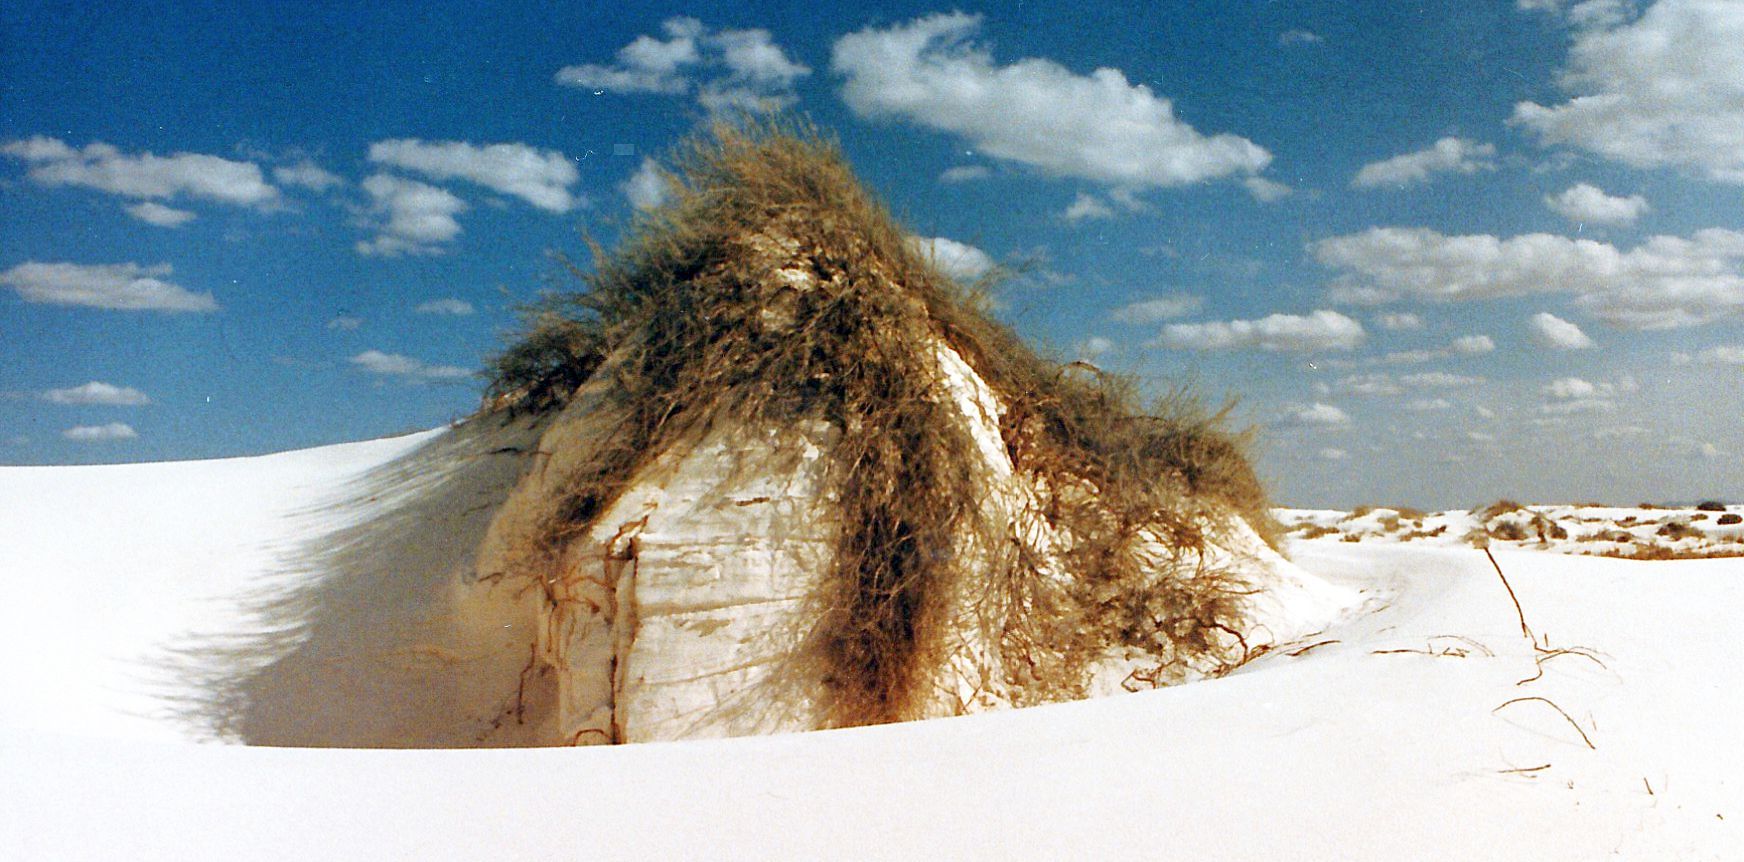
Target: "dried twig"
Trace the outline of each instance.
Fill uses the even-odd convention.
[[[1596,746],[1587,734],[1573,718],[1557,704],[1546,698],[1538,696],[1525,696],[1511,699],[1501,704],[1492,710],[1493,714],[1510,705],[1528,701],[1541,702],[1551,707],[1563,717],[1569,724],[1575,728],[1589,749],[1596,750]]]

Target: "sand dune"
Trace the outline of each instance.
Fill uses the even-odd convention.
[[[1537,663],[1502,584],[1481,551],[1413,542],[1292,541],[1299,566],[1362,595],[1365,604],[1322,632],[1268,652],[1225,679],[1097,700],[903,725],[754,738],[587,749],[368,751],[189,745],[209,730],[194,718],[210,680],[165,657],[212,634],[243,635],[290,606],[315,615],[299,634],[235,642],[246,671],[219,676],[261,698],[258,711],[231,716],[241,739],[270,740],[278,711],[305,704],[295,681],[314,666],[369,655],[378,632],[413,625],[434,647],[399,661],[477,661],[478,687],[417,694],[385,677],[371,713],[333,718],[362,744],[395,738],[437,702],[469,704],[486,724],[518,665],[505,634],[502,656],[441,655],[461,638],[441,621],[442,595],[385,563],[418,551],[343,541],[366,503],[463,538],[479,526],[460,501],[502,479],[520,428],[476,440],[445,432],[232,461],[80,468],[0,468],[0,570],[10,599],[1,610],[0,843],[23,859],[651,858],[1011,858],[1203,856],[1236,859],[1728,859],[1744,841],[1736,824],[1744,817],[1744,751],[1731,727],[1744,702],[1732,680],[1744,649],[1722,635],[1744,595],[1744,560],[1644,562],[1501,548],[1495,553],[1539,639],[1572,652]],[[354,578],[350,585],[309,581],[311,537]],[[307,636],[362,618],[373,622],[349,640]],[[456,726],[414,740],[440,746]]]

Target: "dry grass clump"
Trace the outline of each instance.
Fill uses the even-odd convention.
[[[571,267],[584,289],[548,300],[532,313],[525,334],[493,362],[492,405],[503,410],[550,410],[595,372],[612,374],[617,431],[570,479],[542,540],[549,559],[572,537],[585,533],[643,467],[678,440],[719,423],[826,424],[834,433],[830,461],[841,527],[816,626],[803,648],[819,664],[832,724],[871,723],[905,718],[940,655],[947,587],[965,564],[998,567],[989,604],[1008,612],[1001,643],[1026,661],[1034,651],[1070,652],[1061,636],[1171,646],[1187,661],[1225,649],[1240,617],[1239,591],[1213,572],[1159,581],[1144,548],[1154,538],[1183,556],[1206,548],[1200,517],[1216,506],[1234,509],[1269,538],[1275,535],[1264,494],[1243,453],[1244,440],[1182,395],[1142,411],[1130,381],[1096,372],[1083,375],[1038,356],[911,247],[907,234],[857,181],[834,145],[808,126],[775,122],[751,126],[719,125],[674,154],[671,203],[639,216],[611,254],[595,246],[592,271]],[[1000,430],[1013,461],[1044,489],[1041,517],[1068,536],[1075,583],[1065,594],[1052,594],[1011,524],[990,522],[969,471],[976,445],[943,392],[944,369],[927,345],[937,338],[954,348],[1007,402]]]

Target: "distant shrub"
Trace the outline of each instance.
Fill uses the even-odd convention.
[[[1673,520],[1661,525],[1656,531],[1656,535],[1670,539],[1674,541],[1687,538],[1701,538],[1705,535],[1699,530],[1693,527],[1687,522]]]
[[[1724,512],[1726,508],[1725,504],[1717,501],[1708,500],[1698,503],[1696,507],[1697,511],[1712,512]]]
[[[1744,521],[1744,517],[1736,513],[1728,513],[1720,516],[1716,523],[1723,526],[1738,524]]]

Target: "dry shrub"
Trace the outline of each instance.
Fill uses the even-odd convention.
[[[1264,494],[1243,452],[1246,438],[1222,430],[1225,412],[1209,413],[1178,392],[1148,411],[1139,408],[1132,381],[1093,370],[1088,374],[1043,359],[983,312],[983,303],[915,252],[905,232],[855,178],[834,144],[803,123],[767,121],[754,125],[718,125],[674,154],[671,203],[639,216],[611,254],[593,244],[594,269],[571,267],[584,289],[548,300],[529,314],[527,333],[495,360],[490,403],[502,410],[552,410],[595,371],[612,374],[617,430],[568,481],[542,538],[542,559],[552,560],[566,541],[589,530],[645,465],[682,438],[723,422],[788,426],[821,422],[836,431],[829,458],[841,527],[813,629],[803,647],[827,688],[828,722],[843,725],[898,720],[911,713],[941,655],[949,587],[969,564],[994,568],[989,605],[1005,613],[1000,646],[1033,666],[1037,653],[1065,657],[1109,642],[1167,648],[1183,662],[1229,666],[1242,591],[1217,572],[1193,571],[1159,579],[1145,549],[1160,540],[1180,567],[1196,567],[1208,540],[1199,526],[1218,508],[1235,510],[1271,542],[1276,535]],[[1007,402],[1000,430],[1015,465],[1045,489],[1039,515],[1068,537],[1074,582],[1065,592],[1049,586],[1010,524],[991,524],[970,473],[976,445],[942,393],[944,372],[932,351],[915,349],[937,338],[954,348]]]
[[[1744,521],[1744,517],[1737,513],[1729,513],[1721,515],[1716,521],[1716,524],[1722,526],[1737,524]]]

